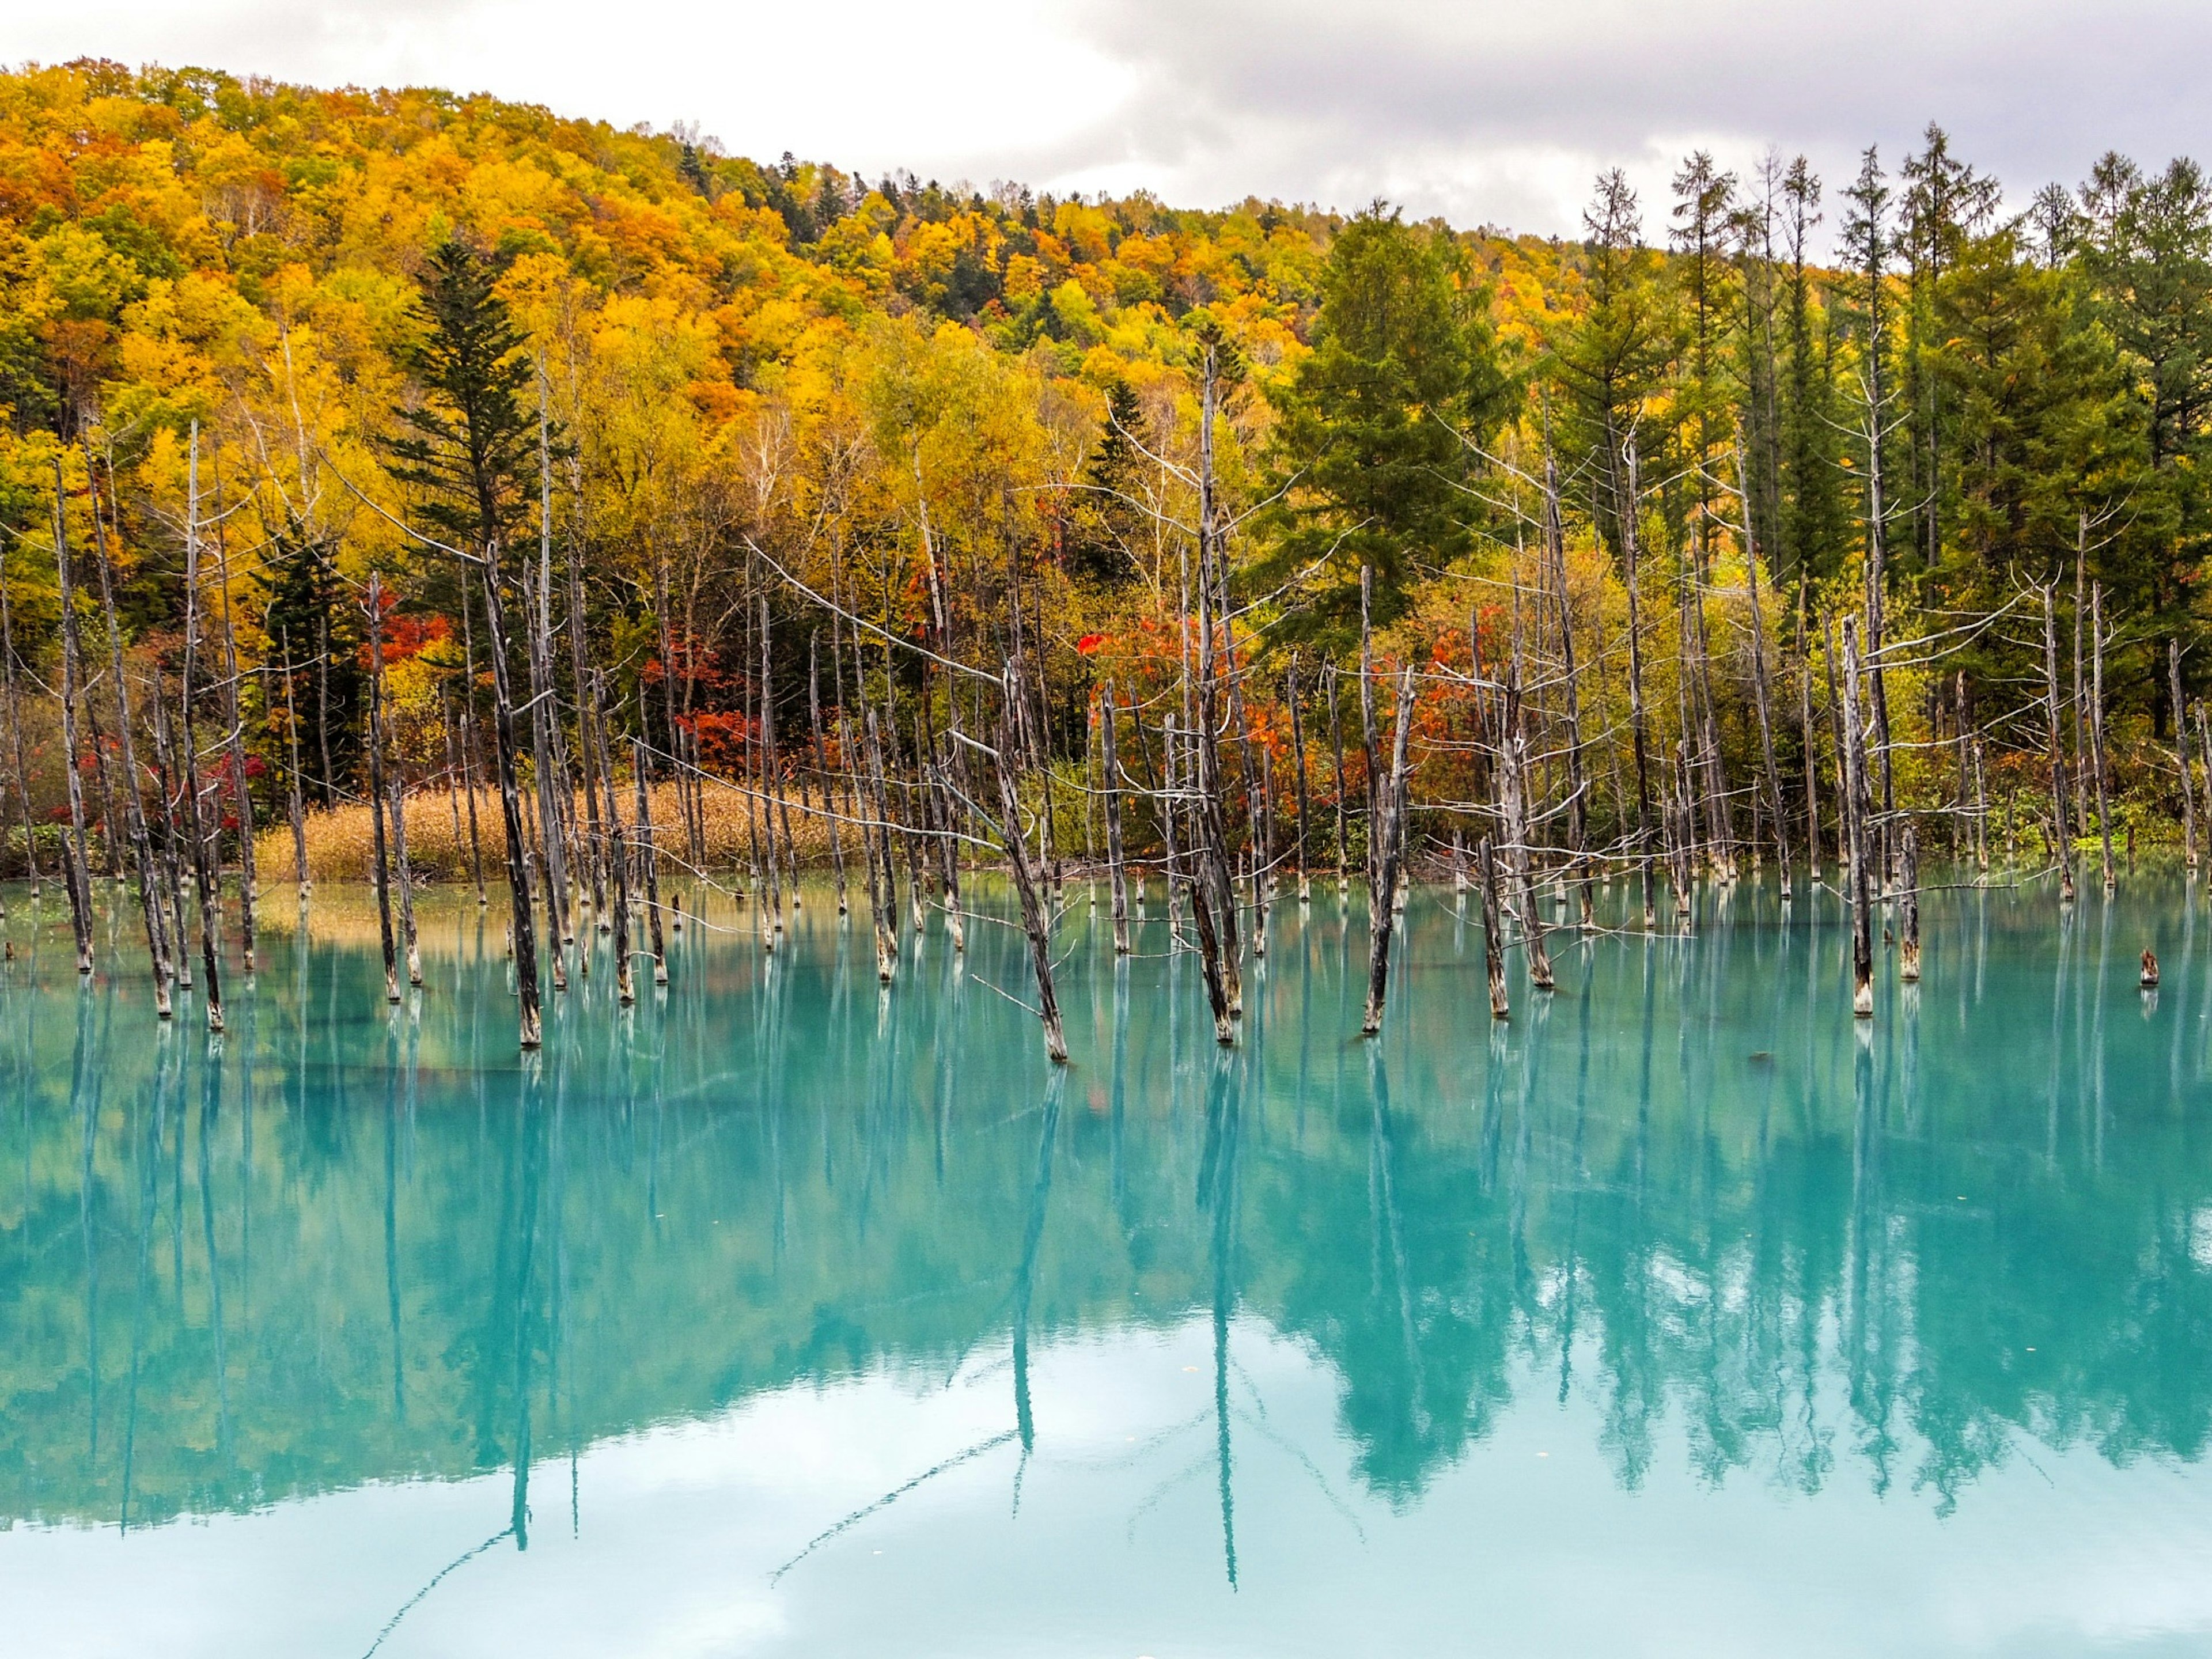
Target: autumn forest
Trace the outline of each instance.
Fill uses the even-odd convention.
[[[1050,974],[1054,918],[1080,879],[1108,890],[1119,939],[1150,891],[1198,953],[1224,1042],[1268,908],[1324,887],[1449,880],[1481,908],[1499,1012],[1507,972],[1547,982],[1546,927],[1593,927],[1592,888],[1628,883],[1647,927],[1688,927],[1693,891],[1754,871],[1850,889],[1864,1008],[1870,903],[1898,896],[1910,973],[1917,889],[1937,860],[2074,891],[2121,880],[2139,839],[2195,864],[2204,825],[2212,620],[2197,581],[2212,531],[2212,185],[2191,161],[2108,156],[2073,183],[1992,179],[1936,127],[1835,179],[1782,153],[1742,171],[1686,155],[1662,200],[1600,176],[1576,240],[1258,201],[1206,210],[733,157],[693,131],[620,131],[477,95],[307,88],[89,61],[0,75],[0,615],[6,869],[67,890],[88,971],[92,884],[122,878],[161,1003],[198,969],[220,1023],[218,941],[280,884],[373,880],[392,994],[408,968],[417,884],[459,884],[510,904],[526,1045],[579,931],[612,929],[620,964],[659,962],[675,876],[744,894],[769,945],[801,870],[872,919],[879,974],[893,978],[902,929],[963,927],[963,881],[1005,878],[1030,938],[1048,1049],[1063,1058]],[[1391,923],[1379,905],[1367,1021],[1382,1019]]]

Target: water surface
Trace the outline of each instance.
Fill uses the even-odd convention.
[[[842,926],[819,892],[771,956],[726,898],[672,944],[671,985],[618,1009],[605,957],[550,1010],[544,1054],[520,1061],[497,921],[445,899],[425,905],[425,988],[391,1011],[359,898],[321,895],[308,931],[271,917],[258,975],[229,983],[230,1033],[210,1045],[191,1006],[157,1030],[121,913],[89,989],[71,971],[65,914],[11,892],[0,1015],[0,1600],[9,1652],[131,1656],[496,1655],[2185,1654],[2212,1649],[2212,1134],[2206,1127],[2212,951],[2199,892],[2151,874],[2060,921],[2044,889],[1931,895],[1924,983],[1901,989],[1885,957],[1877,1019],[1853,1023],[1834,899],[1780,905],[1771,884],[1705,897],[1697,935],[1557,939],[1559,990],[1488,1019],[1479,939],[1439,890],[1416,895],[1382,1039],[1355,1041],[1366,927],[1358,898],[1277,909],[1236,1050],[1214,1045],[1194,957],[1170,955],[1158,911],[1123,963],[1073,887],[1060,981],[1075,1063],[1048,1077],[1012,931],[981,924],[963,963],[936,929],[880,993],[863,919]],[[2166,968],[2155,1000],[2135,985],[2145,945]]]

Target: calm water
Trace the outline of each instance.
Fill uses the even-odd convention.
[[[1215,1049],[1192,957],[1115,960],[1076,890],[1061,987],[1076,1064],[1052,1080],[1026,1012],[1017,934],[979,927],[964,969],[935,933],[879,995],[865,933],[818,896],[773,959],[748,936],[687,931],[666,992],[618,1011],[605,963],[557,1006],[540,1061],[520,1065],[497,932],[447,902],[425,915],[426,989],[388,1016],[365,911],[331,896],[303,945],[283,917],[215,1048],[190,1017],[155,1030],[125,923],[109,928],[123,975],[77,989],[61,908],[11,895],[0,1053],[0,1650],[35,1656],[1406,1655],[2158,1655],[2212,1652],[2212,927],[2177,878],[2145,875],[2109,908],[2091,894],[2063,929],[2044,891],[1931,897],[1925,982],[1853,1026],[1834,901],[1711,900],[1698,937],[1561,942],[1559,994],[1493,1028],[1483,1003],[1480,939],[1437,891],[1417,895],[1385,1037],[1353,1042],[1366,925],[1330,892],[1278,911],[1237,1051]],[[2135,983],[2147,943],[2166,969],[2154,1003]]]

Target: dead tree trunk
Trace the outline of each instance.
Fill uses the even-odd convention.
[[[1120,769],[1116,738],[1115,696],[1110,681],[1101,689],[1101,723],[1110,904],[1114,947],[1117,956],[1130,952],[1127,896],[1123,860],[1123,827]]]
[[[165,1020],[173,1016],[170,987],[173,975],[167,928],[163,921],[158,881],[140,787],[140,775],[123,641],[114,599],[111,563],[96,503],[94,520],[103,611],[109,638],[111,672],[114,679],[118,731],[125,780],[124,794],[127,830],[140,890],[141,907],[153,974],[157,1017]]]
[[[1644,928],[1652,932],[1656,923],[1651,845],[1651,814],[1648,721],[1644,688],[1644,668],[1641,641],[1638,504],[1639,493],[1638,448],[1632,436],[1623,451],[1627,482],[1626,498],[1619,509],[1627,611],[1632,740],[1637,784],[1637,847],[1642,881]]]
[[[1294,655],[1286,680],[1286,697],[1289,703],[1295,771],[1297,825],[1295,851],[1297,896],[1302,905],[1310,902],[1308,826],[1310,812],[1309,781],[1297,665]]]
[[[2069,830],[2067,811],[2067,779],[2059,711],[2057,641],[2051,591],[2048,586],[2042,589],[2044,620],[2046,731],[2051,782],[2055,838],[2060,860],[2062,904],[2071,904],[2075,897],[2073,836]]]
[[[897,960],[896,908],[897,902],[884,798],[880,739],[875,712],[870,708],[866,715],[868,757],[869,817],[872,821],[866,832],[870,875],[870,896],[879,982],[890,984]]]
[[[833,783],[826,765],[824,732],[820,710],[817,636],[811,635],[809,653],[809,715],[815,763],[819,775],[835,878],[838,914],[842,916],[848,913],[848,881],[842,841],[840,817],[833,793]]]
[[[15,673],[16,657],[12,638],[12,610],[3,568],[0,568],[0,672],[4,672],[4,688],[15,766],[15,777],[23,828],[26,866],[33,902],[40,897],[40,884],[34,837],[28,768],[27,763]]]
[[[2179,641],[2177,637],[2169,641],[2168,661],[2170,698],[2174,718],[2176,757],[2180,775],[2184,814],[2186,867],[2193,873],[2199,866],[2199,852],[2193,778],[2186,709],[2182,693]]]
[[[239,690],[241,679],[232,616],[226,536],[219,522],[216,529],[217,579],[222,592],[222,622],[226,688],[226,710],[228,722],[228,752],[231,787],[236,806],[240,874],[240,925],[242,969],[250,976],[256,972],[258,878],[253,804],[249,785]]]
[[[1492,1019],[1504,1020],[1510,1015],[1504,964],[1501,908],[1495,856],[1490,839],[1485,836],[1477,842],[1476,856],[1480,888],[1486,969]]]
[[[1588,857],[1588,806],[1589,782],[1581,721],[1579,669],[1574,635],[1575,616],[1568,574],[1555,460],[1547,448],[1545,479],[1545,545],[1556,598],[1562,653],[1562,677],[1567,742],[1569,844],[1572,878],[1578,895],[1579,924],[1586,930],[1595,927],[1594,899]]]
[[[513,702],[507,662],[508,649],[497,542],[487,541],[483,557],[488,647],[492,659],[495,753],[507,851],[514,957],[520,1006],[519,1042],[523,1048],[537,1048],[542,1045],[542,1018],[535,920],[532,912],[528,837],[522,814]]]
[[[1363,1036],[1372,1036],[1380,1031],[1383,1015],[1395,913],[1394,903],[1405,846],[1408,741],[1413,703],[1413,672],[1410,664],[1401,671],[1390,773],[1382,787],[1373,793],[1375,815],[1371,834],[1380,835],[1380,846],[1371,848],[1370,930],[1367,994],[1362,1024]]]
[[[608,878],[612,888],[611,947],[615,957],[617,1001],[626,1007],[635,1001],[632,928],[631,874],[632,843],[620,817],[619,799],[614,785],[611,747],[606,728],[604,677],[594,672],[587,696],[580,695],[580,702],[587,707],[595,744],[596,770],[605,785],[604,825]],[[641,740],[632,748],[634,769],[641,778],[645,769]],[[641,687],[641,725],[643,714],[643,692]]]
[[[1909,822],[1899,831],[1899,978],[1905,982],[1917,982],[1921,975],[1921,945],[1917,832]]]
[[[1849,852],[1852,934],[1853,1008],[1855,1018],[1869,1018],[1873,1016],[1871,912],[1867,820],[1869,806],[1864,734],[1861,714],[1861,669],[1856,617],[1846,615],[1843,620],[1844,761],[1844,808]]]
[[[2116,878],[2112,854],[2106,738],[2104,676],[2105,634],[2101,617],[2101,582],[2091,583],[2092,612],[2093,675],[2091,723],[2097,803],[2100,826],[2103,889],[2108,897],[2116,890]]]
[[[1817,884],[1821,874],[1815,729],[1812,712],[1812,672],[1801,602],[1797,621],[1798,675],[1806,805],[1806,826],[1809,866],[1808,879]]]
[[[1066,1065],[1068,1058],[1060,1012],[1057,1002],[1051,958],[1051,921],[1032,863],[1023,825],[1018,775],[1019,747],[1018,703],[1020,683],[1018,666],[1009,660],[1004,682],[1005,710],[1000,724],[996,765],[1002,818],[1001,840],[1007,853],[1036,983],[1038,1008],[1048,1058],[1055,1066]]]
[[[368,580],[367,611],[371,657],[370,699],[368,727],[368,762],[372,824],[373,871],[387,1003],[397,1004],[400,1000],[390,884],[387,814],[392,809],[386,791],[383,705],[382,593],[380,575],[373,570]]]
[[[484,880],[475,769],[476,692],[477,682],[467,571],[464,568],[460,577],[461,608],[464,623],[465,690],[459,732],[464,791],[466,799],[471,868],[479,910],[489,906]]]
[[[185,621],[179,701],[184,728],[182,752],[185,826],[189,839],[200,915],[202,966],[206,985],[208,1028],[212,1034],[223,1031],[224,1021],[217,958],[217,885],[220,870],[210,871],[209,837],[205,830],[198,761],[198,750],[195,709],[195,681],[199,631],[198,478],[198,428],[195,421],[191,431],[185,535]]]
[[[283,656],[287,733],[288,811],[295,850],[295,875],[298,898],[304,902],[309,897],[312,885],[308,871],[304,806],[298,737],[298,722],[293,683],[295,670],[289,647],[289,632],[280,633],[279,648]],[[457,817],[455,832],[457,848],[460,834]]]
[[[653,975],[656,985],[667,984],[666,955],[657,872],[657,846],[644,749],[641,739],[633,742],[633,769],[637,803],[638,860],[641,868],[649,944],[653,959]]]
[[[64,734],[64,763],[70,827],[64,849],[64,871],[80,975],[89,976],[94,968],[88,867],[76,716],[82,676],[73,582],[65,525],[66,495],[59,453],[54,459],[55,499],[53,528],[59,588],[63,664],[61,710]]]

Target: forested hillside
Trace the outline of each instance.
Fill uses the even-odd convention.
[[[130,787],[175,789],[195,760],[234,829],[245,781],[255,823],[367,797],[371,760],[390,760],[402,792],[492,776],[498,719],[483,580],[501,583],[524,777],[547,768],[609,795],[637,751],[672,778],[825,783],[874,714],[894,777],[961,724],[965,671],[1020,666],[1018,736],[1060,808],[1051,856],[1097,850],[1100,691],[1122,698],[1133,856],[1168,852],[1169,708],[1190,729],[1191,660],[1224,650],[1231,836],[1319,867],[1364,844],[1400,667],[1413,664],[1414,857],[1490,806],[1504,720],[1528,743],[1520,844],[1737,860],[1838,834],[1840,618],[1865,631],[1876,812],[1925,815],[1923,846],[2178,817],[2184,798],[2174,704],[2212,680],[2197,578],[2212,511],[2199,476],[2212,392],[2212,191],[2192,164],[2105,160],[2077,189],[1985,178],[1931,125],[1917,149],[1824,182],[1784,156],[1744,176],[1686,157],[1664,202],[1601,178],[1577,243],[1259,202],[1204,211],[728,157],[707,143],[434,91],[331,91],[88,62],[0,76],[0,458],[10,729],[28,779],[5,803],[18,869],[27,818],[58,836],[74,755],[89,860],[122,865]],[[370,755],[372,658],[381,658],[388,750]],[[63,577],[81,638],[65,664]]]

